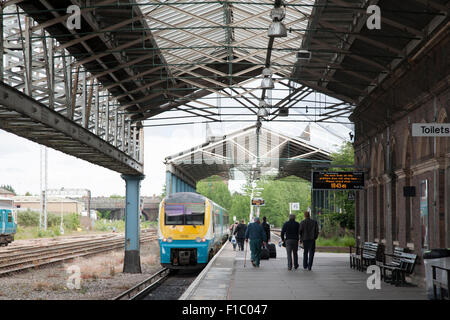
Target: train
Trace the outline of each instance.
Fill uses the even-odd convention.
[[[17,231],[17,216],[16,211],[14,207],[14,200],[7,198],[0,198],[0,246],[6,246],[14,240],[14,236]]]
[[[158,235],[160,247],[160,262],[162,266],[171,269],[196,269],[204,267],[227,240],[229,236],[229,216],[228,211],[206,197],[197,193],[187,192],[182,192],[169,195],[162,200],[159,207],[158,224]]]

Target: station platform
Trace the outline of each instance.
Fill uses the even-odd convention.
[[[227,242],[219,252],[180,298],[182,300],[336,300],[426,300],[427,296],[424,288],[412,286],[398,287],[381,281],[381,289],[369,290],[366,285],[369,274],[349,268],[349,255],[344,253],[320,253],[316,252],[312,271],[303,270],[302,265],[303,250],[299,248],[299,261],[300,267],[296,270],[287,270],[287,264],[286,251],[284,247],[277,247],[277,259],[261,260],[260,268],[256,268],[251,265],[249,247],[247,251],[246,267],[244,269],[244,251],[234,251],[231,243]]]

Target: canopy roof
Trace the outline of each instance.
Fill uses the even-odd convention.
[[[394,74],[398,66],[409,61],[426,42],[448,22],[449,0],[284,0],[240,0],[230,1],[166,0],[98,0],[81,3],[75,0],[13,0],[6,3],[16,3],[40,25],[33,30],[43,28],[58,41],[57,50],[67,50],[77,60],[75,67],[81,65],[107,89],[134,122],[154,118],[165,111],[181,111],[180,121],[189,116],[215,122],[223,121],[218,105],[198,100],[212,94],[237,102],[242,110],[236,113],[253,115],[256,121],[260,99],[270,99],[271,93],[249,83],[260,78],[264,67],[270,67],[274,74],[275,90],[283,93],[282,97],[273,103],[268,120],[275,121],[280,107],[290,108],[307,99],[318,99],[310,95],[315,91],[339,100],[329,104],[313,117],[316,122],[334,120],[340,122],[347,119],[357,106],[370,96],[371,92],[382,84],[385,78]],[[268,28],[274,20],[269,16],[272,9],[280,6],[285,9],[285,17],[282,21],[288,30],[287,37],[274,38],[268,37]],[[65,9],[74,4],[81,7],[81,30],[68,30],[66,23]],[[381,9],[381,30],[369,30],[366,25],[368,5],[377,4]],[[296,53],[302,49],[311,53],[311,59],[297,59]],[[299,105],[305,115],[307,110],[306,105]]]
[[[228,179],[234,179],[236,171],[244,173],[247,179],[254,180],[263,175],[271,175],[279,178],[294,175],[307,180],[311,179],[311,170],[314,164],[330,163],[330,153],[301,138],[295,138],[261,127],[257,133],[258,127],[254,125],[221,137],[209,137],[205,143],[171,156],[166,157],[165,162],[169,171],[176,171],[180,172],[194,182],[215,175]]]

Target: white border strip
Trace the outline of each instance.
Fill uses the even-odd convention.
[[[225,244],[222,247],[214,256],[207,265],[198,276],[191,284],[186,290],[183,294],[178,300],[188,300],[192,294],[194,290],[198,287],[201,281],[212,266],[217,258],[229,243],[228,239]]]

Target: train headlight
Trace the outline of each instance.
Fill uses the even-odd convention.
[[[168,243],[171,243],[173,240],[170,236],[167,240]]]
[[[202,242],[206,242],[206,239],[204,238],[201,239]]]
[[[198,237],[194,240],[199,243],[202,241],[202,238]]]
[[[163,242],[167,242],[167,239],[165,238],[162,239]]]

